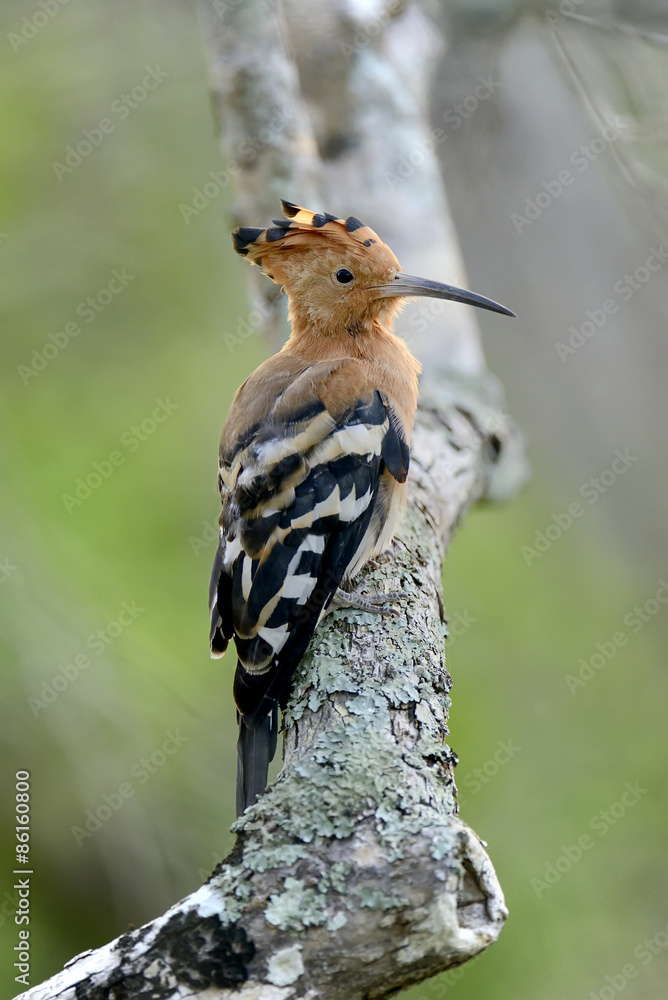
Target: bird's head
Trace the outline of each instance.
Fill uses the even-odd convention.
[[[513,316],[511,311],[491,300],[471,292],[433,281],[404,274],[394,253],[373,231],[353,216],[343,220],[327,213],[317,214],[282,199],[281,204],[286,220],[275,220],[270,228],[237,227],[232,234],[234,248],[278,284],[282,285],[288,293],[291,317],[322,333],[345,329],[354,335],[375,319],[387,323],[403,299],[418,296],[429,296],[457,301]]]

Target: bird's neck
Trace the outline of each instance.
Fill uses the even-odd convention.
[[[376,318],[350,330],[345,329],[321,331],[299,322],[293,317],[291,336],[284,346],[282,351],[312,364],[323,360],[352,359],[360,361],[372,385],[386,395],[400,416],[408,438],[413,425],[418,393],[418,377],[422,369],[404,341],[385,328]]]

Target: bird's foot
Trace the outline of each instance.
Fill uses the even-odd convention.
[[[384,605],[392,602],[396,602],[408,598],[409,595],[403,592],[394,592],[382,594],[361,595],[359,588],[352,592],[347,592],[338,587],[327,610],[332,611],[350,608],[378,614],[400,615],[399,610],[393,607],[385,607]]]

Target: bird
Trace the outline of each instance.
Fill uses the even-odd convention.
[[[406,595],[363,596],[348,589],[366,563],[389,547],[406,505],[411,436],[417,404],[420,367],[404,340],[392,332],[393,317],[404,299],[423,295],[448,299],[512,316],[513,312],[490,299],[456,287],[402,273],[397,257],[375,232],[352,215],[343,219],[328,213],[315,213],[281,198],[283,217],[264,228],[239,226],[232,232],[233,249],[287,292],[291,334],[283,347],[250,375],[234,395],[221,436],[217,473],[221,504],[219,541],[210,578],[211,657],[220,658],[234,639],[237,657],[233,689],[239,732],[237,747],[237,816],[253,805],[267,785],[268,768],[277,746],[279,706],[285,709],[293,677],[321,618],[334,608],[351,607],[386,613],[386,603]]]

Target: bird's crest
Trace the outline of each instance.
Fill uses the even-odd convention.
[[[237,227],[231,235],[236,252],[264,270],[263,257],[284,251],[313,250],[315,239],[323,248],[327,245],[359,250],[360,246],[368,248],[374,244],[383,244],[376,233],[352,215],[344,220],[327,213],[316,213],[281,199],[281,204],[286,220],[273,220],[273,225],[265,229],[252,227]]]

